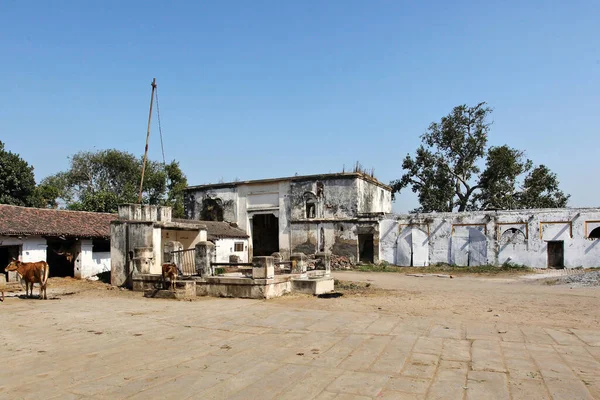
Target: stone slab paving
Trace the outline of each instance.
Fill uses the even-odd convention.
[[[209,298],[191,302],[127,297],[87,298],[83,296],[66,296],[56,301],[9,299],[0,306],[1,327],[0,332],[0,399],[152,399],[282,399],[287,400],[404,399],[600,399],[600,332],[559,327],[548,328],[464,321],[448,321],[386,314],[297,309],[292,306],[253,300]]]

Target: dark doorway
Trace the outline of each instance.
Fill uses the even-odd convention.
[[[20,246],[0,246],[0,271],[6,274],[4,270],[8,264],[12,261],[13,258],[18,260],[20,253]]]
[[[588,237],[590,239],[600,239],[600,227],[596,227],[598,228],[593,229],[590,233]]]
[[[551,268],[561,269],[564,268],[564,241],[547,241],[547,249],[548,267]]]
[[[278,218],[271,214],[261,214],[257,215],[254,215],[252,219],[252,229],[253,251],[253,256],[269,256],[274,253],[279,251],[279,229]]]
[[[372,234],[358,234],[359,248],[359,259],[361,262],[374,263],[374,242]]]
[[[76,251],[76,240],[47,239],[47,262],[50,268],[50,277],[74,277],[74,264],[77,256]]]

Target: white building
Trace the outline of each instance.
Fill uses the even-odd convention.
[[[47,261],[50,267],[50,276],[70,276],[78,278],[86,278],[91,277],[101,272],[109,271],[111,267],[110,260],[110,222],[118,217],[114,214],[98,213],[21,207],[6,205],[0,205],[0,267],[2,271],[13,257],[24,262]]]
[[[215,243],[215,262],[222,263],[233,261],[235,257],[237,262],[247,263],[249,259],[248,255],[249,245],[248,235],[242,230],[226,222],[204,221],[200,221],[207,228],[207,240]]]
[[[270,255],[278,251],[286,259],[294,252],[309,254],[324,252],[347,256],[354,260],[377,262],[379,258],[379,217],[391,211],[391,188],[368,175],[360,173],[338,173],[214,184],[187,187],[185,197],[186,218],[205,221],[223,221],[234,223],[249,236],[248,257]]]
[[[423,266],[439,263],[446,263],[461,266],[473,266],[486,264],[499,265],[508,262],[538,268],[553,268],[600,267],[600,208],[582,208],[578,209],[553,209],[422,214],[387,215],[380,222],[380,258],[392,264],[406,266]]]

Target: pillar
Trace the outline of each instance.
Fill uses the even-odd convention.
[[[307,256],[303,253],[292,253],[290,257],[290,261],[292,262],[292,274],[301,274],[304,278],[307,274]]]
[[[274,278],[275,274],[274,263],[274,258],[271,256],[259,256],[253,258],[253,264],[252,275],[253,279],[270,279]]]
[[[213,275],[212,270],[211,263],[214,258],[215,250],[215,245],[211,242],[206,241],[202,241],[197,243],[195,247],[196,251],[195,262],[196,272],[202,277],[207,277]]]
[[[322,252],[315,254],[315,258],[318,260],[322,267],[324,267],[325,271],[325,276],[329,277],[331,274],[331,257],[330,253]]]

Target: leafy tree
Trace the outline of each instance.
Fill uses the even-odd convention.
[[[69,169],[44,179],[40,186],[47,193],[59,193],[53,200],[64,204],[68,209],[101,212],[116,212],[119,204],[137,202],[142,166],[142,159],[136,157],[132,154],[114,149],[93,152],[79,152],[71,157]],[[187,185],[187,181],[177,162],[173,161],[165,166],[161,163],[149,160],[146,165],[143,188],[143,203],[169,205],[173,207],[173,217],[183,217],[183,190]]]
[[[540,165],[531,171],[524,180],[522,190],[518,195],[520,208],[559,208],[566,207],[570,195],[563,193],[559,188],[559,182],[556,175],[549,170],[545,165]]]
[[[0,204],[6,204],[22,206],[33,206],[37,204],[36,191],[36,186],[33,168],[17,154],[5,150],[5,144],[0,140]]]
[[[405,174],[399,179],[391,182],[394,195],[409,186],[417,193],[420,205],[414,212],[444,212],[489,209],[544,208],[566,206],[569,196],[564,194],[558,187],[557,177],[543,165],[531,170],[534,164],[524,156],[523,152],[508,146],[486,147],[491,124],[487,122],[492,110],[482,102],[473,107],[462,105],[456,107],[439,122],[432,123],[425,134],[421,135],[422,143],[416,151],[415,156],[407,155],[402,164]],[[483,171],[479,168],[485,157],[485,166]],[[520,183],[522,176],[530,171],[532,172]]]
[[[486,167],[479,179],[480,191],[474,195],[471,208],[476,209],[508,209],[523,208],[521,204],[518,189],[518,180],[521,175],[531,169],[532,165],[531,160],[525,159],[524,152],[505,146],[492,147],[488,150],[486,163]]]

